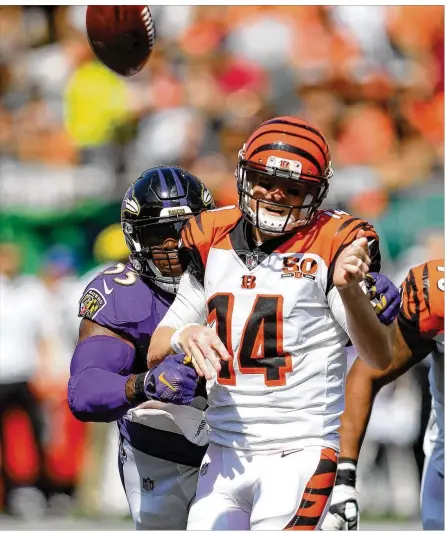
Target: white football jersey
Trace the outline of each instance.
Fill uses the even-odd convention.
[[[210,442],[259,453],[299,448],[310,445],[327,446],[338,450],[340,416],[344,408],[344,383],[346,372],[345,346],[348,340],[345,316],[338,292],[333,286],[332,279],[334,263],[340,252],[356,238],[359,227],[365,229],[367,238],[375,241],[374,267],[379,267],[378,238],[373,228],[363,220],[335,211],[318,212],[312,223],[302,228],[295,234],[281,237],[252,250],[246,239],[246,225],[238,208],[205,212],[188,222],[182,236],[184,247],[197,251],[192,270],[204,287],[207,306],[207,323],[214,327],[234,359],[229,363],[224,363],[220,372],[208,385],[208,408],[205,414],[211,429]]]

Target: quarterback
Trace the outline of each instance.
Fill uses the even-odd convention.
[[[188,530],[317,529],[324,515],[335,480],[346,367],[345,345],[350,338],[362,358],[373,367],[385,369],[392,361],[391,341],[388,329],[380,323],[361,284],[368,272],[380,270],[379,239],[373,227],[364,220],[339,211],[318,210],[327,193],[332,173],[329,146],[317,127],[297,117],[284,116],[269,120],[255,130],[240,151],[236,175],[240,205],[204,212],[187,222],[181,233],[180,260],[187,256],[191,262],[182,278],[176,299],[153,335],[148,354],[149,365],[156,364],[168,354],[184,352],[191,357],[197,373],[207,379],[209,407],[205,414],[211,430],[209,448],[202,462],[196,496],[189,515]]]
[[[410,269],[401,286],[401,307],[396,321],[395,356],[391,365],[382,373],[367,366],[360,360],[356,360],[349,373],[346,385],[346,408],[342,417],[340,458],[337,478],[329,511],[323,525],[323,529],[331,530],[336,529],[358,529],[359,512],[355,487],[356,479],[356,466],[375,396],[381,388],[403,374],[429,354],[431,358],[429,376],[432,404],[431,416],[425,436],[424,449],[426,456],[422,482],[421,505],[422,524],[425,530],[444,530],[444,260],[432,260]]]
[[[197,387],[197,375],[194,369],[184,365],[184,354],[169,358],[148,371],[146,360],[147,349],[153,332],[173,300],[182,272],[178,259],[178,237],[185,220],[214,205],[211,194],[197,178],[179,167],[163,166],[146,170],[128,190],[122,202],[121,219],[124,236],[131,253],[128,264],[121,263],[106,269],[88,284],[79,303],[79,314],[82,318],[78,341],[71,364],[68,389],[69,406],[75,416],[82,421],[99,422],[117,421],[120,434],[119,468],[132,516],[137,529],[185,529],[190,503],[195,493],[199,467],[207,446],[207,428],[203,413],[206,404],[204,383]],[[161,402],[175,402],[178,406]]]

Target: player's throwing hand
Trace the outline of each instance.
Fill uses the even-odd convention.
[[[221,369],[220,359],[224,361],[229,361],[231,356],[221,340],[213,329],[206,326],[195,325],[191,325],[183,329],[179,337],[179,343],[185,354],[191,357],[193,366],[199,376],[203,376],[207,379],[211,379],[212,377],[207,360],[210,364],[218,373]]]
[[[371,261],[369,254],[368,242],[363,229],[359,229],[355,240],[343,250],[336,261],[333,277],[333,284],[340,290],[344,289],[356,283],[363,281],[368,272]]]

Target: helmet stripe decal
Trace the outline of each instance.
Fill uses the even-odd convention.
[[[161,192],[166,194],[167,196],[168,194],[168,190],[166,181],[164,176],[161,170],[159,169],[158,168],[157,172],[160,179],[161,188]],[[163,202],[163,207],[172,207],[172,205],[171,200],[162,200]]]
[[[281,134],[285,134],[294,137],[303,139],[315,145],[319,150],[328,164],[327,155],[328,155],[324,150],[324,148],[313,139],[304,135],[300,135],[286,131],[280,130],[267,130],[262,132],[261,132],[251,140],[249,146],[251,146],[253,142],[260,138],[261,136],[276,133]]]
[[[284,120],[277,120],[273,119],[271,120],[266,122],[261,126],[265,126],[267,124],[284,124],[298,128],[306,129],[306,130],[310,131],[316,135],[322,140],[323,140],[324,144],[327,144],[327,142],[323,135],[317,130],[314,128],[306,124],[302,124]]]
[[[315,166],[316,166],[322,176],[323,171],[320,164],[314,156],[308,152],[299,148],[283,143],[271,143],[269,144],[262,145],[255,149],[253,153],[248,156],[251,158],[255,155],[261,152],[271,150],[276,150],[285,152],[289,152],[294,154],[299,155],[305,158],[309,161]]]
[[[171,171],[175,181],[176,189],[177,187],[178,196],[182,196],[182,197],[179,201],[179,205],[181,206],[185,206],[187,205],[187,201],[185,197],[185,192],[182,185],[180,180],[174,168],[172,167],[171,166]]]

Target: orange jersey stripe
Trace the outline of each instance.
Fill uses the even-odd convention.
[[[371,271],[380,271],[379,238],[373,226],[363,219],[351,216],[347,213],[331,210],[317,212],[311,223],[299,229],[295,236],[277,249],[282,253],[289,252],[302,253],[309,252],[319,255],[332,272],[336,259],[345,247],[351,244],[356,238],[359,230],[363,229],[370,244],[370,251],[372,262]]]
[[[431,339],[439,334],[444,332],[444,260],[432,260],[410,269],[406,277],[401,286],[401,296],[402,300],[400,314],[415,327],[420,335]]]
[[[363,229],[368,240],[375,243],[370,248],[372,262],[371,271],[380,271],[379,238],[374,228],[364,219],[355,217],[343,212],[332,210],[320,211],[316,213],[314,219],[307,225],[300,228],[283,243],[276,248],[278,253],[313,253],[319,255],[324,261],[329,269],[327,284],[327,293],[333,285],[331,279],[336,259],[345,247],[349,245],[356,239],[359,229]],[[230,232],[240,220],[242,215],[238,208],[233,207],[228,209],[220,209],[208,211],[188,220],[181,234],[184,248],[195,251],[199,256],[201,264],[205,268],[211,247],[228,250],[233,249],[229,236]]]
[[[303,496],[295,515],[285,528],[285,530],[315,530],[318,525],[327,503],[335,482],[337,465],[337,455],[335,451],[329,448],[324,448],[321,452],[321,458],[315,472],[308,482],[304,490]]]
[[[209,251],[211,247],[215,247],[227,249],[231,248],[227,235],[230,229],[235,226],[242,216],[240,210],[235,207],[212,210],[203,212],[187,221],[181,232],[181,237],[184,248],[191,250],[194,249],[199,253],[202,263],[205,267],[207,260]]]

